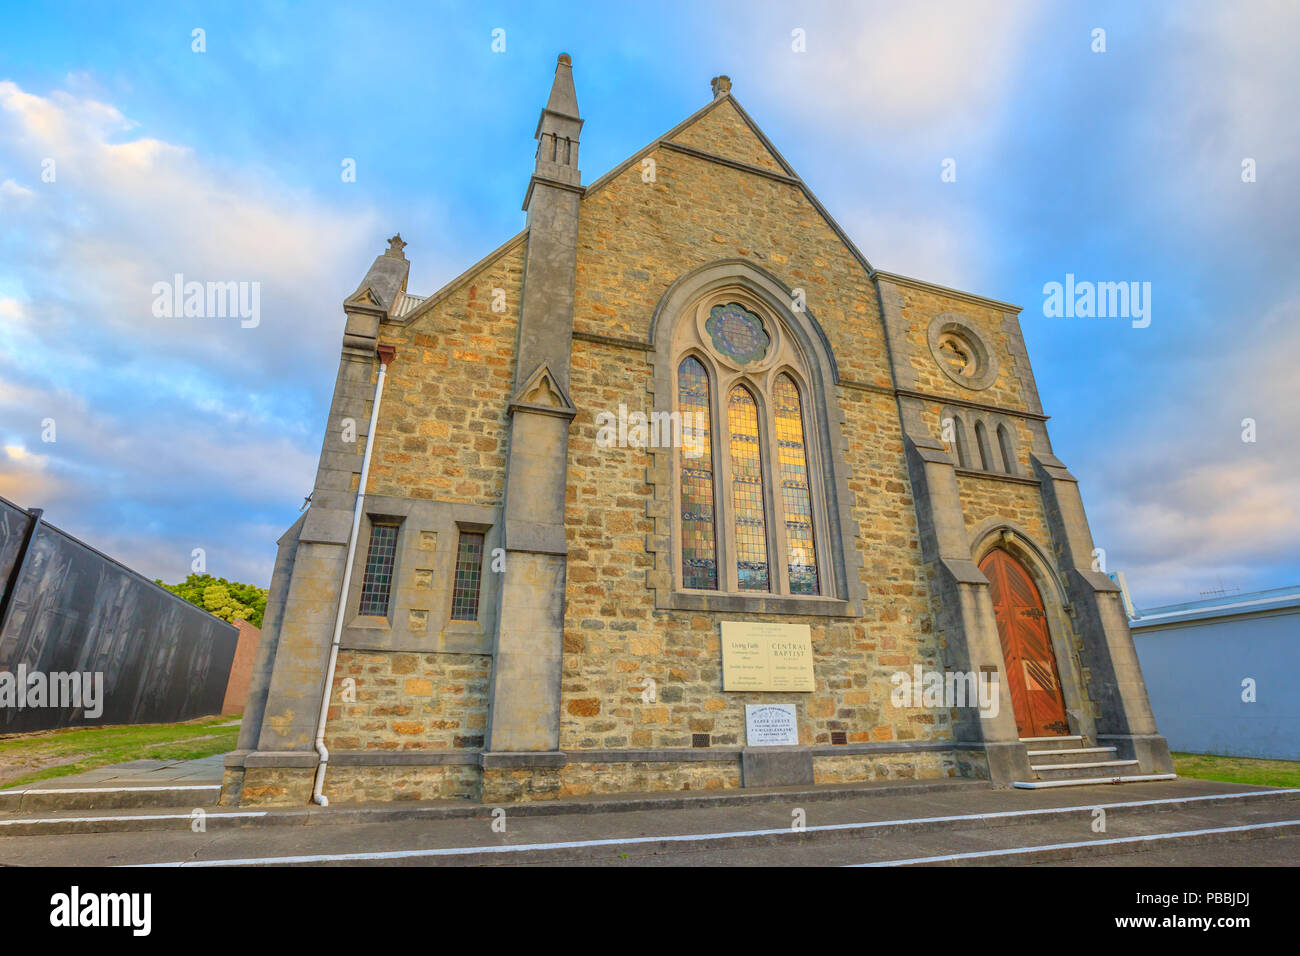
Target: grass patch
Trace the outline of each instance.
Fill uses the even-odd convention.
[[[234,750],[238,735],[238,714],[201,718],[179,723],[124,725],[67,728],[29,733],[0,736],[0,787],[10,787],[78,773],[104,766],[139,759],[175,760],[196,759]]]
[[[1288,788],[1300,788],[1300,762],[1279,760],[1182,753],[1173,753],[1175,772],[1182,777],[1242,784]]]

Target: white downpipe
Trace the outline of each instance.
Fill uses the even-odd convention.
[[[378,414],[386,377],[387,362],[381,350],[379,371],[375,391],[346,556],[344,574],[339,598],[322,699],[315,736],[315,746],[320,760],[314,778],[312,801],[321,806],[328,806],[328,800],[323,793],[329,754],[324,742],[327,717],[331,699],[333,682],[349,593],[358,534],[361,520]]]

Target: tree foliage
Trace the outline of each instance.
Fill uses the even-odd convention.
[[[204,574],[191,573],[184,581],[174,585],[167,584],[160,580],[154,581],[169,591],[227,621],[242,619],[257,627],[261,627],[268,594],[266,589]]]

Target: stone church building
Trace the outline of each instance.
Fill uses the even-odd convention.
[[[408,293],[405,243],[395,236],[345,303],[340,363],[310,507],[281,539],[238,750],[228,758],[222,800],[227,806],[450,798],[499,803],[602,793],[980,777],[1001,788],[1170,775],[1172,761],[1155,725],[1117,586],[1099,570],[1076,479],[1054,455],[1014,305],[874,269],[732,95],[728,78],[716,77],[710,103],[605,175],[585,185],[579,169],[581,119],[568,55],[562,55],[537,130],[536,170],[523,190],[527,227],[431,296]],[[807,657],[806,687],[748,689],[727,669],[759,645]],[[791,717],[781,746],[758,746],[746,714],[763,704]],[[940,692],[988,680],[994,706],[975,707],[921,690],[937,672]],[[900,702],[898,688],[914,681],[919,693]]]

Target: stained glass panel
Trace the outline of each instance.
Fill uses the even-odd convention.
[[[798,390],[789,376],[782,373],[777,380],[773,393],[779,466],[789,559],[788,573],[791,592],[797,594],[819,594],[819,589],[804,431]]]
[[[692,430],[689,449],[684,448],[681,457],[681,531],[683,587],[699,589],[718,589],[714,507],[714,480],[711,451],[710,388],[707,372],[697,358],[689,357],[679,365],[678,409],[682,417],[684,435],[688,422]]]
[[[766,354],[771,340],[760,318],[737,303],[713,306],[705,325],[714,345],[719,351],[741,363],[750,363],[762,359]]]
[[[756,402],[751,393],[741,385],[731,389],[728,401],[728,417],[738,576],[740,590],[771,590],[767,550],[761,453]]]

